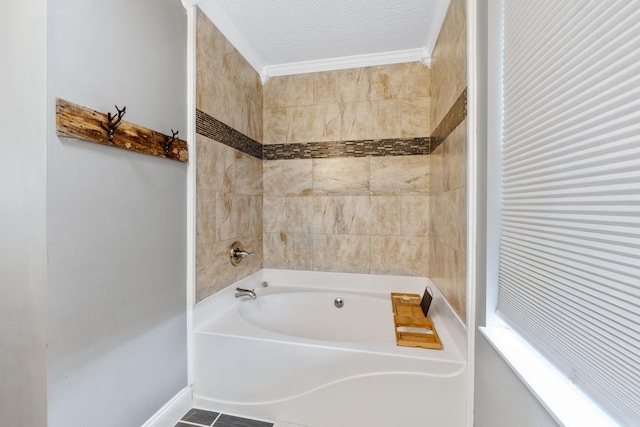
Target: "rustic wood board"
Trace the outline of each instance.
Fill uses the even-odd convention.
[[[144,127],[122,120],[114,135],[112,143],[108,139],[107,131],[101,126],[109,121],[106,114],[57,98],[56,103],[56,132],[58,136],[80,139],[86,141],[115,147],[145,154],[162,157],[183,162],[188,162],[188,147],[186,141],[179,139],[175,140],[166,154],[160,143],[165,141],[166,135]]]
[[[397,345],[404,346],[434,349],[442,349],[443,345],[438,335],[432,320],[424,315],[420,306],[421,296],[417,294],[395,293],[391,293],[391,298],[394,316],[394,323]],[[432,333],[423,333],[407,331],[399,331],[399,328],[419,328],[428,331]]]

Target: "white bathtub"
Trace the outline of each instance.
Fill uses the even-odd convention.
[[[272,421],[285,421],[316,427],[408,427],[415,426],[462,427],[465,420],[466,382],[466,349],[464,328],[435,286],[426,278],[312,272],[264,269],[246,278],[196,305],[194,315],[195,333],[195,407]],[[398,347],[395,342],[390,292],[422,293],[427,285],[436,293],[430,313],[444,346],[444,350],[435,350]],[[234,299],[235,286],[257,290],[258,299]],[[344,306],[336,309],[334,301],[338,296],[344,300]],[[261,287],[264,280],[270,285]]]

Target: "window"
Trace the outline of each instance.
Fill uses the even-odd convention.
[[[640,1],[612,2],[538,0],[534,2],[507,0],[503,4],[502,133],[499,215],[498,280],[497,313],[504,321],[589,396],[623,425],[640,426]]]

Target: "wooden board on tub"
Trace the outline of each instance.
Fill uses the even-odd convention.
[[[422,308],[420,306],[421,296],[417,294],[399,293],[391,293],[391,298],[394,316],[394,322],[397,345],[433,349],[442,349],[443,346],[431,319],[423,314]]]

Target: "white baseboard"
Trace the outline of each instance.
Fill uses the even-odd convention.
[[[192,408],[193,398],[191,386],[187,386],[179,392],[140,427],[173,427],[188,410]]]

